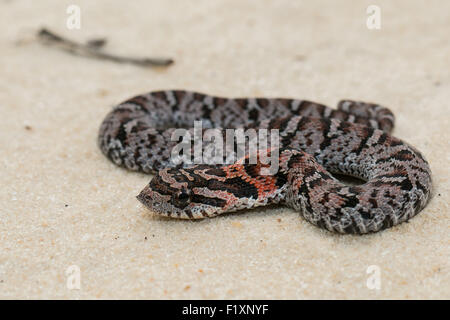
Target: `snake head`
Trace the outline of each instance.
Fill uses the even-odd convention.
[[[146,187],[141,191],[137,198],[144,205],[155,213],[159,215],[175,218],[188,219],[198,219],[215,216],[225,211],[229,211],[233,200],[228,194],[218,190],[212,191],[220,185],[213,186],[211,183],[216,183],[220,180],[217,174],[223,174],[220,170],[212,166],[204,165],[199,165],[186,169],[167,168],[159,171]]]

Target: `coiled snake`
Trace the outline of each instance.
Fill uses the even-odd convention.
[[[223,213],[275,203],[284,204],[297,210],[311,223],[331,231],[360,234],[378,231],[408,220],[419,212],[429,201],[432,185],[430,168],[427,162],[418,150],[399,139],[389,135],[394,125],[394,116],[390,110],[379,105],[348,100],[341,101],[336,109],[304,100],[273,98],[228,99],[192,92],[172,90],[152,92],[132,98],[118,105],[106,116],[99,131],[98,144],[103,153],[116,164],[127,169],[157,174],[137,197],[148,208],[160,215],[176,218],[193,219],[216,216]],[[177,128],[192,128],[195,121],[202,121],[203,131],[209,128],[277,129],[279,134],[279,170],[272,175],[262,175],[261,170],[265,165],[260,162],[250,163],[243,161],[225,165],[174,163],[170,153],[179,141],[173,141],[172,135]],[[364,184],[351,186],[339,182],[331,173],[350,175],[365,180]]]

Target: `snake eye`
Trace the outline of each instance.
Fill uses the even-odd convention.
[[[188,204],[190,200],[190,191],[185,189],[183,189],[177,193],[175,198],[178,205],[184,206]]]

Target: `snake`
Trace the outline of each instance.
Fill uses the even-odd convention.
[[[240,210],[275,204],[290,207],[315,226],[342,234],[363,234],[376,232],[409,220],[426,206],[431,196],[432,178],[429,163],[417,149],[391,134],[396,120],[391,110],[378,104],[352,100],[341,100],[336,109],[308,100],[281,98],[226,98],[182,90],[161,90],[135,96],[115,106],[106,116],[101,124],[97,141],[102,153],[115,164],[130,170],[155,175],[136,198],[157,216],[184,219],[202,219]],[[257,153],[256,161],[250,162],[248,151],[242,158],[230,163],[191,162],[189,157],[174,159],[173,152],[182,139],[174,139],[173,134],[180,129],[192,133],[197,120],[202,123],[201,134],[210,129],[218,129],[224,132],[230,129],[254,130],[278,133],[278,144],[266,150],[268,154],[277,156],[278,170],[269,174],[261,172],[267,165]],[[338,175],[347,175],[362,180],[360,184],[350,184],[337,179]],[[186,138],[195,147],[197,138],[194,133]],[[210,144],[206,143],[201,146],[204,152]]]

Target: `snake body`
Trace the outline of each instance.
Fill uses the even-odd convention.
[[[427,162],[418,150],[390,134],[394,126],[394,116],[389,109],[376,104],[346,100],[340,101],[336,110],[307,100],[276,98],[221,98],[188,91],[170,90],[152,92],[134,97],[118,105],[106,116],[99,130],[98,143],[103,153],[116,164],[131,170],[155,174],[155,176],[137,197],[145,206],[160,215],[176,218],[195,219],[215,216],[219,214],[276,203],[285,205],[300,211],[304,218],[315,225],[335,232],[361,234],[378,231],[408,220],[424,208],[430,197],[432,187],[431,172]],[[276,129],[279,133],[279,169],[275,174],[264,175],[260,172],[266,165],[259,161],[250,164],[245,161],[222,165],[175,163],[171,157],[171,150],[180,142],[172,140],[172,135],[177,128],[185,128],[191,131],[195,121],[202,121],[203,130],[210,128]],[[365,180],[364,184],[351,186],[342,183],[330,173],[350,175]]]

